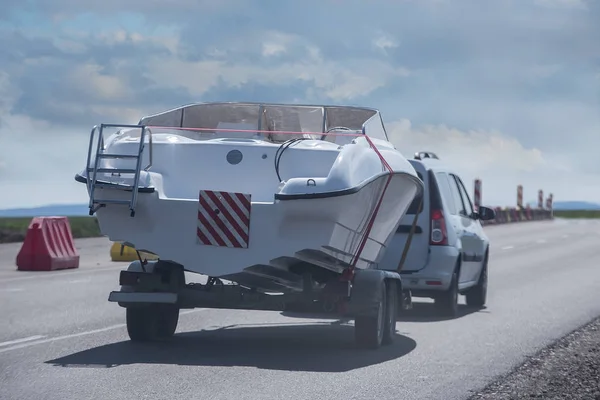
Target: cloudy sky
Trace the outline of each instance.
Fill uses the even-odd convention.
[[[498,205],[514,204],[517,184],[524,184],[526,200],[535,200],[538,189],[554,193],[555,200],[600,200],[600,0],[210,0],[99,0],[3,0],[0,20],[0,208],[24,207],[52,203],[86,203],[85,186],[75,183],[72,176],[84,166],[90,127],[100,122],[134,123],[144,115],[196,101],[267,101],[353,104],[380,108],[393,141],[407,157],[419,150],[432,150],[456,167],[470,187],[475,176],[483,179],[483,203]]]

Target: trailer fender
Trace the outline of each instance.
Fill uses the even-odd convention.
[[[126,270],[128,271],[135,272],[144,272],[152,273],[156,265],[159,261],[157,260],[149,261],[144,265],[143,269],[141,263],[139,260],[135,260],[129,264]]]
[[[156,300],[157,303],[172,303],[173,294],[176,298],[180,288],[185,287],[185,276],[181,265],[169,261],[161,260],[157,260],[149,261],[142,266],[141,261],[137,260],[130,263],[126,270],[121,270],[120,282],[124,273],[130,272],[141,274],[145,277],[137,287],[121,283],[119,292],[111,292],[108,300],[118,302],[119,306],[125,307],[129,301],[120,301],[117,299],[125,299],[132,298],[141,300],[130,301],[137,303],[142,303],[151,302],[154,297],[159,298],[168,297],[169,301],[160,300]],[[149,293],[137,293],[140,289],[144,292]],[[133,296],[127,294],[134,294]]]
[[[169,280],[173,281],[174,289],[178,288],[185,285],[185,277],[182,266],[173,262],[165,260],[155,260],[146,262],[143,268],[140,260],[135,260],[128,265],[126,271],[131,272],[154,274],[169,275]],[[124,285],[120,287],[122,291],[126,291],[131,290],[131,287]]]
[[[153,273],[156,265],[159,261],[158,260],[154,261],[149,261],[145,264],[143,268],[139,260],[135,260],[128,265],[126,271],[133,272],[140,272]],[[134,290],[132,286],[126,285],[120,285],[120,292],[133,292]]]
[[[371,270],[357,270],[354,275],[348,307],[348,313],[353,316],[364,316],[375,315],[378,309],[378,305],[382,299],[383,287],[385,284],[386,280],[393,280],[397,281],[398,288],[401,289],[401,277],[396,271],[378,270],[373,269]]]

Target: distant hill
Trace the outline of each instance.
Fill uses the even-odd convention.
[[[45,216],[89,216],[89,209],[87,204],[72,204],[70,205],[51,205],[39,207],[0,210],[0,217],[6,218],[7,217],[22,217]]]

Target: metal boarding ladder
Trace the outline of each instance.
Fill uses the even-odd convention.
[[[130,210],[130,216],[134,218],[138,195],[139,183],[142,167],[142,157],[145,144],[146,133],[148,133],[150,147],[149,148],[149,164],[143,170],[148,170],[152,164],[152,137],[150,129],[142,125],[127,125],[101,124],[93,127],[91,132],[86,166],[87,176],[87,184],[89,196],[89,215],[93,215],[97,210],[109,204],[122,205],[128,205]],[[141,129],[140,141],[137,154],[117,154],[105,153],[104,144],[104,128],[134,128]],[[128,174],[134,174],[133,185],[129,186],[98,182],[97,177],[97,173]],[[131,190],[132,194],[130,200],[104,199],[97,199],[95,196],[95,188],[113,189],[116,190]],[[99,168],[99,163],[101,159],[120,159],[118,158],[136,160],[136,164],[135,168]],[[95,155],[94,165],[90,166],[95,133],[98,132],[97,145]]]

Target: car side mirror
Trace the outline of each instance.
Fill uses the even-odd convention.
[[[476,218],[483,221],[487,221],[495,219],[496,215],[495,210],[491,208],[483,206],[478,206],[478,211],[474,214],[476,214]]]

